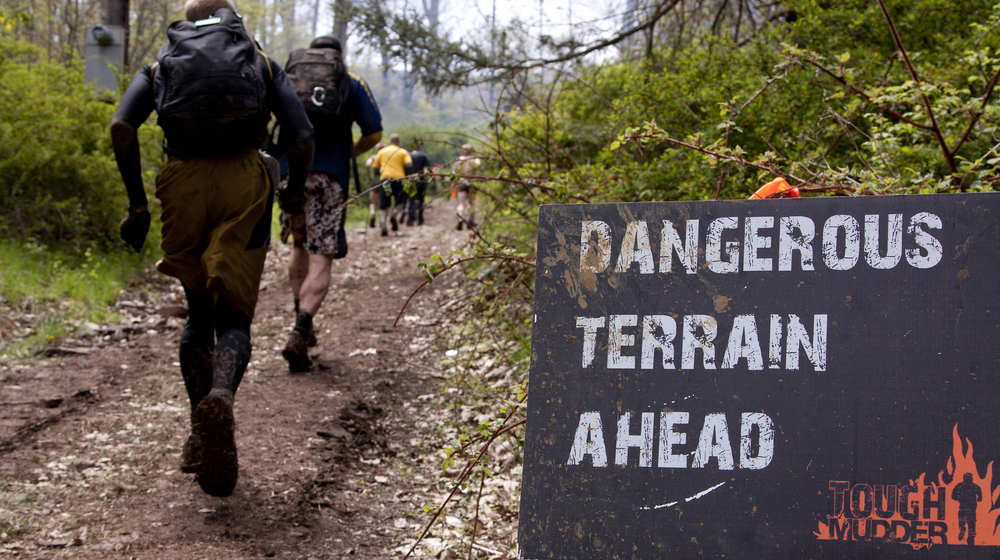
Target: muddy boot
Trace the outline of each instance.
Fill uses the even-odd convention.
[[[180,469],[182,473],[196,473],[201,461],[202,446],[201,441],[198,435],[193,432],[188,436],[183,447]]]
[[[238,477],[238,461],[235,440],[235,424],[233,412],[233,393],[226,388],[213,388],[207,397],[202,400],[195,411],[193,420],[195,435],[201,440],[201,459],[196,470],[198,483],[205,492],[213,496],[226,497],[231,495],[236,485]]]
[[[390,218],[390,225],[393,232],[398,231],[398,222],[395,214],[393,214]]]
[[[290,335],[282,354],[289,364],[289,370],[292,372],[305,372],[310,370],[311,366],[311,360],[308,354],[308,346],[307,344],[308,334],[312,329],[312,317],[307,311],[300,311],[296,319],[296,324]]]
[[[307,346],[310,347],[314,347],[318,345],[318,342],[314,331],[311,327],[306,338]],[[294,302],[294,309],[296,317],[297,317],[300,310],[300,300],[296,299]]]

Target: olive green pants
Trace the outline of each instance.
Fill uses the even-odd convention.
[[[190,291],[211,291],[216,299],[224,298],[249,317],[253,317],[258,297],[259,284],[269,244],[272,199],[272,187],[260,155],[256,149],[248,148],[232,156],[219,158],[170,158],[156,178],[156,195],[162,204],[162,248],[165,254],[156,267],[163,274],[178,278]]]

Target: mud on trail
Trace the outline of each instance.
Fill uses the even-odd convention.
[[[430,518],[421,508],[440,504],[449,491],[447,474],[441,471],[444,441],[454,434],[455,413],[445,409],[444,348],[440,336],[450,328],[456,297],[455,279],[442,279],[424,288],[410,303],[396,328],[391,325],[407,296],[424,280],[417,263],[466,244],[469,234],[453,230],[451,203],[436,203],[423,227],[400,227],[398,234],[379,238],[377,229],[349,231],[350,254],[334,264],[331,291],[314,323],[319,341],[311,372],[290,375],[280,353],[294,319],[285,269],[289,248],[275,243],[268,257],[252,332],[253,358],[236,397],[237,441],[240,465],[239,482],[231,498],[214,498],[202,493],[193,476],[179,472],[180,451],[189,429],[189,406],[176,359],[182,318],[170,317],[185,305],[180,287],[169,283],[144,293],[124,294],[117,305],[130,320],[120,325],[90,326],[36,358],[0,367],[0,556],[35,558],[362,558],[402,557]],[[478,521],[474,558],[513,558],[513,523],[503,504],[517,504],[515,478],[501,476],[488,482]],[[472,503],[460,494],[458,509],[448,510],[414,555],[444,558],[467,557]],[[466,406],[460,420],[476,423],[480,417]]]

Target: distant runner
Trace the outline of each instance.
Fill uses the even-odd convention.
[[[383,196],[380,201],[381,219],[381,236],[387,236],[386,220],[389,216],[391,206],[391,216],[390,220],[392,231],[398,231],[398,223],[405,211],[408,197],[403,187],[402,179],[412,172],[412,161],[408,152],[400,146],[400,136],[395,133],[390,135],[389,145],[378,152],[372,166],[373,170],[378,173],[380,178],[383,182]]]
[[[412,168],[411,173],[417,176],[416,181],[416,192],[414,196],[409,199],[406,226],[411,226],[415,223],[422,226],[424,223],[424,215],[423,217],[425,195],[428,185],[428,181],[426,174],[430,172],[432,165],[430,160],[426,153],[422,151],[422,145],[418,142],[415,149],[410,154],[412,161]]]
[[[475,173],[475,169],[481,165],[481,160],[472,155],[472,148],[470,144],[463,144],[460,155],[453,165],[453,172],[459,175],[456,188],[458,201],[456,229],[461,231],[465,225],[471,229],[476,226],[475,217],[473,206],[474,202],[474,196],[472,192],[473,184],[472,180],[466,177]]]

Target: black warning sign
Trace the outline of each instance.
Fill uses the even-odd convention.
[[[1000,405],[1000,197],[991,194],[744,201],[542,206],[540,214],[534,324],[519,535],[522,558],[793,558],[994,556],[1000,553],[1000,481],[993,481],[992,462],[1000,458]]]

